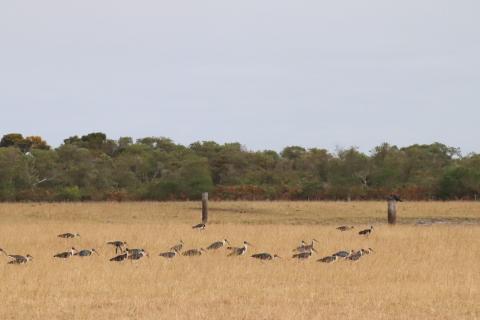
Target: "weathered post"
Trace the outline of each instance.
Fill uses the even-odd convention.
[[[208,219],[208,192],[204,192],[203,194],[202,192],[202,223],[205,224],[207,223]]]
[[[396,224],[396,201],[394,198],[390,197],[388,199],[388,224]]]

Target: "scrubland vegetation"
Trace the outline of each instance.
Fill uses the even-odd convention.
[[[278,152],[269,150],[261,151],[250,151],[239,143],[219,144],[213,141],[195,142],[188,146],[177,144],[167,138],[143,138],[134,142],[132,138],[124,137],[117,140],[108,139],[104,133],[92,133],[81,137],[75,136],[65,139],[63,144],[53,150],[41,137],[24,137],[20,134],[7,134],[0,140],[0,201],[28,201],[133,200],[176,200],[199,199],[201,192],[209,191],[212,199],[231,200],[353,200],[382,199],[393,191],[408,200],[457,199],[476,199],[480,191],[480,156],[476,154],[462,155],[459,149],[438,143],[427,145],[416,145],[400,148],[386,143],[378,146],[366,155],[355,148],[338,149],[334,152],[319,148],[306,149],[299,146],[289,146]]]

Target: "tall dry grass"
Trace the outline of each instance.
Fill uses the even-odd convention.
[[[385,219],[385,203],[351,203],[227,202],[210,204],[212,223],[205,232],[194,232],[190,226],[200,218],[197,203],[0,204],[0,247],[17,254],[31,253],[35,258],[31,264],[19,266],[6,265],[5,257],[0,257],[0,319],[339,319],[478,319],[480,313],[480,226],[455,224],[420,226],[406,223],[391,227],[378,222]],[[278,254],[285,259],[268,262],[255,261],[247,256],[227,259],[225,250],[196,258],[178,257],[171,261],[157,256],[182,238],[188,248],[205,246],[225,237],[235,245],[247,240],[255,245],[248,253],[265,251]],[[472,203],[404,203],[399,206],[400,221],[409,222],[421,218],[441,217],[450,221],[465,217],[471,222],[479,218],[479,205]],[[114,239],[126,239],[132,247],[144,247],[152,256],[137,262],[116,263],[107,261],[115,251],[104,242]],[[340,249],[357,249],[371,246],[376,252],[356,262],[340,261],[330,265],[318,263],[316,259]],[[308,261],[300,262],[290,259],[292,249],[301,240],[319,239],[317,256]],[[64,261],[55,261],[52,255],[73,245],[78,248],[97,248],[101,256],[81,259],[77,257]],[[374,233],[366,239],[355,232],[338,232],[335,228],[337,222],[350,222],[359,228],[367,225],[376,221]],[[81,233],[81,238],[67,240],[56,238],[57,234],[68,231]]]

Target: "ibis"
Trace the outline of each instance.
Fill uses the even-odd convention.
[[[272,260],[278,258],[282,258],[276,254],[273,255],[269,253],[256,253],[258,254],[254,254],[250,257],[261,260]]]
[[[203,252],[205,252],[205,249],[201,248],[199,249],[190,249],[182,253],[183,256],[198,256],[202,255]]]
[[[57,258],[65,259],[70,257],[76,254],[77,252],[77,251],[73,246],[70,250],[63,252],[55,254],[54,257]]]
[[[363,230],[362,230],[357,234],[362,235],[363,235],[367,236],[371,234],[374,228],[373,226],[369,226],[371,227]]]
[[[217,241],[209,245],[206,249],[209,250],[215,250],[219,249],[223,247],[227,244],[230,244],[228,240],[226,239],[225,239],[221,241]]]

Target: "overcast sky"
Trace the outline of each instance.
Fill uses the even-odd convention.
[[[438,141],[461,148],[464,153],[480,150],[480,0],[405,0],[399,1],[377,0],[302,1],[262,0],[225,1],[193,0],[164,1],[86,0],[78,1],[58,0],[0,1],[0,134],[19,132],[25,135],[42,135],[52,146],[58,146],[66,137],[100,131],[115,139],[121,136],[166,136],[183,145],[200,140],[214,140],[220,142],[240,142],[250,149],[281,149],[288,145],[328,148],[357,146],[364,152],[385,141],[401,146]]]

